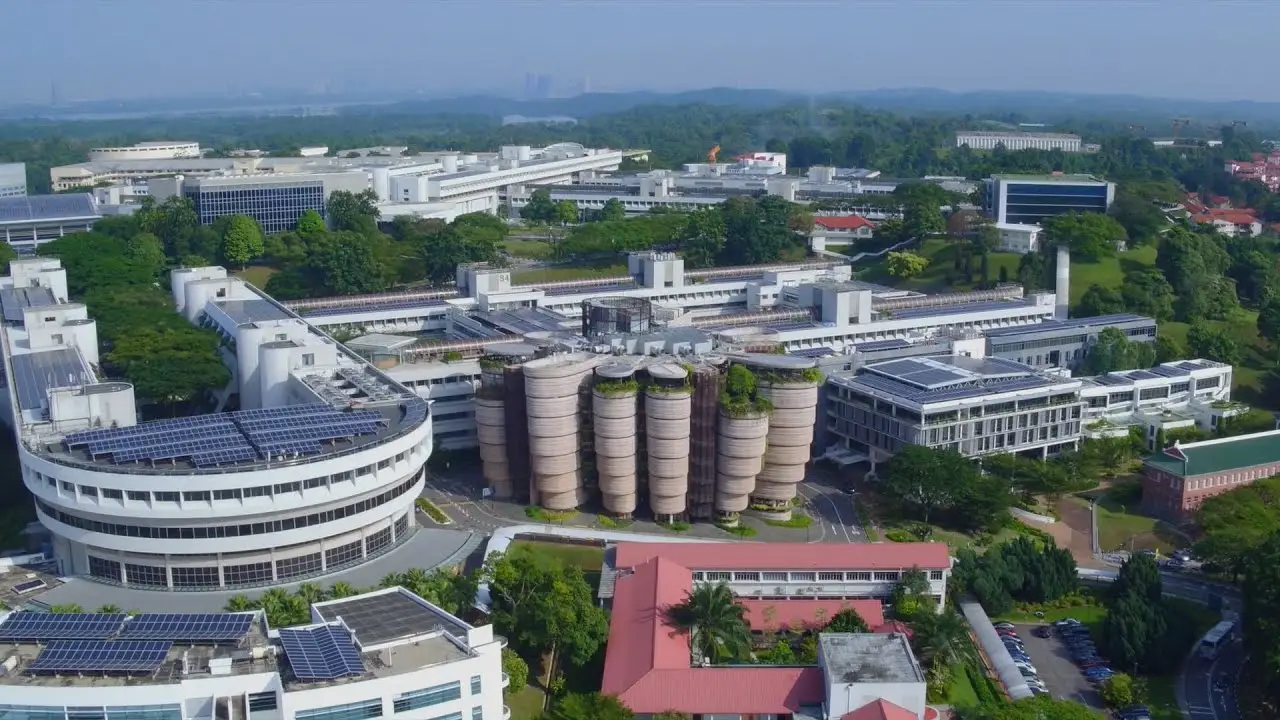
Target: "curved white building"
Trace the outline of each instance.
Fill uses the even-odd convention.
[[[127,161],[132,160],[156,160],[190,158],[199,158],[201,154],[199,143],[183,141],[153,141],[139,143],[131,146],[91,148],[88,152],[89,162]]]
[[[507,720],[511,711],[503,705],[503,689],[510,681],[501,671],[501,651],[507,641],[493,633],[492,625],[475,627],[399,587],[311,606],[309,626],[271,629],[261,613],[70,615],[30,612],[0,614],[0,659],[6,671],[0,675],[0,715],[10,718],[125,720],[183,720],[189,718],[300,720],[350,720],[354,718],[463,718],[467,720]]]
[[[13,261],[9,278],[0,278],[6,377],[14,379],[3,396],[17,431],[24,483],[34,497],[39,521],[50,531],[60,572],[143,589],[208,589],[275,584],[328,573],[366,561],[398,545],[414,532],[414,502],[423,486],[423,467],[432,449],[427,403],[282,307],[219,268],[175,270],[171,284],[180,309],[190,321],[212,328],[222,337],[233,378],[221,401],[238,396],[240,411],[138,423],[131,385],[96,380],[97,334],[82,305],[65,303],[65,272],[54,259]]]

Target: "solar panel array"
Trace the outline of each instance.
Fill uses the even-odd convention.
[[[44,580],[38,579],[32,580],[13,585],[13,590],[19,594],[23,594],[46,587],[47,585]]]
[[[203,614],[149,613],[135,616],[126,623],[119,637],[130,640],[164,640],[188,642],[237,642],[249,633],[254,616],[250,614],[207,613]]]
[[[1185,377],[1190,375],[1190,370],[1176,366],[1160,365],[1151,369],[1150,372],[1163,377]]]
[[[890,339],[892,340],[871,341],[857,344],[854,349],[860,352],[873,352],[908,347],[912,344],[906,340],[898,339]]]
[[[829,348],[805,348],[807,349],[791,350],[788,354],[799,357],[816,358],[821,358],[836,355],[835,351]]]
[[[1009,309],[1030,307],[1024,303],[1016,301],[985,301],[950,305],[929,307],[909,308],[891,310],[892,319],[903,319],[974,313]]]
[[[113,641],[91,640],[60,640],[49,643],[36,659],[27,668],[28,672],[40,674],[84,673],[154,673],[165,660],[173,644],[169,641]]]
[[[199,468],[291,455],[317,454],[323,451],[322,442],[353,438],[377,433],[386,418],[374,411],[346,411],[327,404],[304,404],[146,423],[126,428],[95,429],[71,434],[64,440],[68,448],[83,447],[92,458],[109,457],[113,463],[147,462],[189,460]]]
[[[1161,376],[1145,370],[1135,370],[1127,374],[1131,379],[1138,380],[1150,380],[1159,379]]]
[[[100,215],[90,194],[84,193],[64,194],[10,197],[0,198],[0,222],[24,222],[44,220],[63,220],[77,218],[95,218]]]
[[[1107,374],[1094,377],[1094,382],[1106,386],[1116,386],[1131,385],[1132,383],[1128,378],[1122,375]]]
[[[549,297],[573,295],[588,295],[597,296],[610,293],[635,289],[635,283],[620,283],[618,284],[581,287],[563,288],[553,288],[545,290],[544,294]]]
[[[311,628],[282,628],[279,633],[289,664],[297,678],[307,680],[323,680],[363,674],[364,668],[362,660],[350,634],[343,628],[328,625]]]
[[[868,387],[898,396],[910,401],[924,404],[956,400],[992,394],[1049,386],[1050,380],[1037,376],[987,382],[973,382],[958,386],[935,389],[922,389],[904,382],[871,373],[861,373],[855,377],[854,381]]]
[[[10,614],[0,626],[0,642],[38,642],[50,640],[101,640],[114,636],[121,628],[128,615],[122,614],[63,613],[49,613],[21,611]]]

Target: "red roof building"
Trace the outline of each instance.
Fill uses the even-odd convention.
[[[841,720],[918,720],[916,714],[906,709],[882,699],[876,702],[865,705],[842,716]]]
[[[612,612],[601,692],[615,695],[637,714],[653,714],[673,710],[690,714],[785,715],[827,707],[833,719],[846,716],[848,702],[875,703],[882,693],[893,696],[884,707],[866,712],[887,713],[885,720],[919,719],[924,711],[924,680],[903,634],[821,634],[819,666],[790,667],[755,665],[694,666],[688,634],[668,623],[666,609],[683,601],[699,581],[716,582],[707,574],[728,572],[730,587],[739,593],[739,575],[778,573],[842,574],[831,586],[844,591],[847,572],[887,573],[915,567],[940,573],[943,590],[950,563],[946,545],[928,543],[837,545],[730,543],[619,543],[614,550]],[[753,629],[774,630],[784,623],[796,630],[818,630],[831,615],[846,607],[854,608],[872,628],[885,624],[879,600],[871,598],[747,598],[741,600]],[[811,591],[827,587],[815,581],[806,587]]]
[[[841,215],[837,216],[817,216],[813,218],[814,225],[830,231],[852,232],[864,228],[869,232],[874,230],[875,224],[866,218],[858,215]]]

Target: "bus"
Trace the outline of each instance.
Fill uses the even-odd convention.
[[[1204,636],[1199,645],[1199,653],[1203,658],[1212,659],[1217,657],[1221,649],[1232,640],[1235,628],[1235,621],[1226,620],[1218,623]]]

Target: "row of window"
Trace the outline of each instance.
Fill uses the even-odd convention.
[[[65,707],[0,704],[0,720],[183,720],[181,705],[173,704],[130,706],[73,706]]]
[[[697,571],[693,573],[694,581],[719,582],[818,582],[859,581],[880,581],[900,579],[900,571],[823,571],[819,572],[807,571]],[[943,579],[943,571],[935,570],[929,574],[931,580],[939,581]]]
[[[393,712],[398,714],[460,700],[462,696],[460,680],[449,683],[401,694],[393,699]],[[301,711],[296,714],[297,720],[364,720],[383,716],[382,699],[370,699],[353,703]],[[472,676],[470,682],[471,696],[478,696],[481,692],[481,676]],[[430,720],[463,720],[462,711],[431,717]],[[483,707],[474,706],[470,715],[471,720],[483,720]]]
[[[279,484],[227,489],[196,491],[146,491],[134,490],[122,491],[118,489],[81,485],[66,481],[59,481],[51,476],[35,473],[37,482],[42,481],[49,487],[58,488],[66,495],[124,501],[151,503],[169,503],[239,501],[247,498],[285,496],[313,489],[326,488],[368,477],[379,471],[391,468],[393,463],[398,464],[404,462],[409,455],[409,451],[402,451],[395,456],[394,461],[390,458],[346,472]]]
[[[256,586],[333,572],[379,554],[391,546],[395,540],[404,538],[408,530],[408,513],[395,521],[394,531],[389,527],[370,534],[366,538],[342,545],[316,552],[278,560],[231,565],[188,567],[125,563],[92,555],[88,556],[90,576],[116,584],[153,587],[170,587],[178,589],[244,586]]]
[[[248,524],[172,527],[142,526],[103,522],[61,511],[40,500],[36,501],[40,511],[66,525],[93,532],[120,536],[159,539],[203,539],[246,536],[281,532],[323,524],[359,514],[380,506],[397,498],[412,489],[422,476],[422,470],[416,475],[394,488],[362,501],[326,511],[272,521]]]

